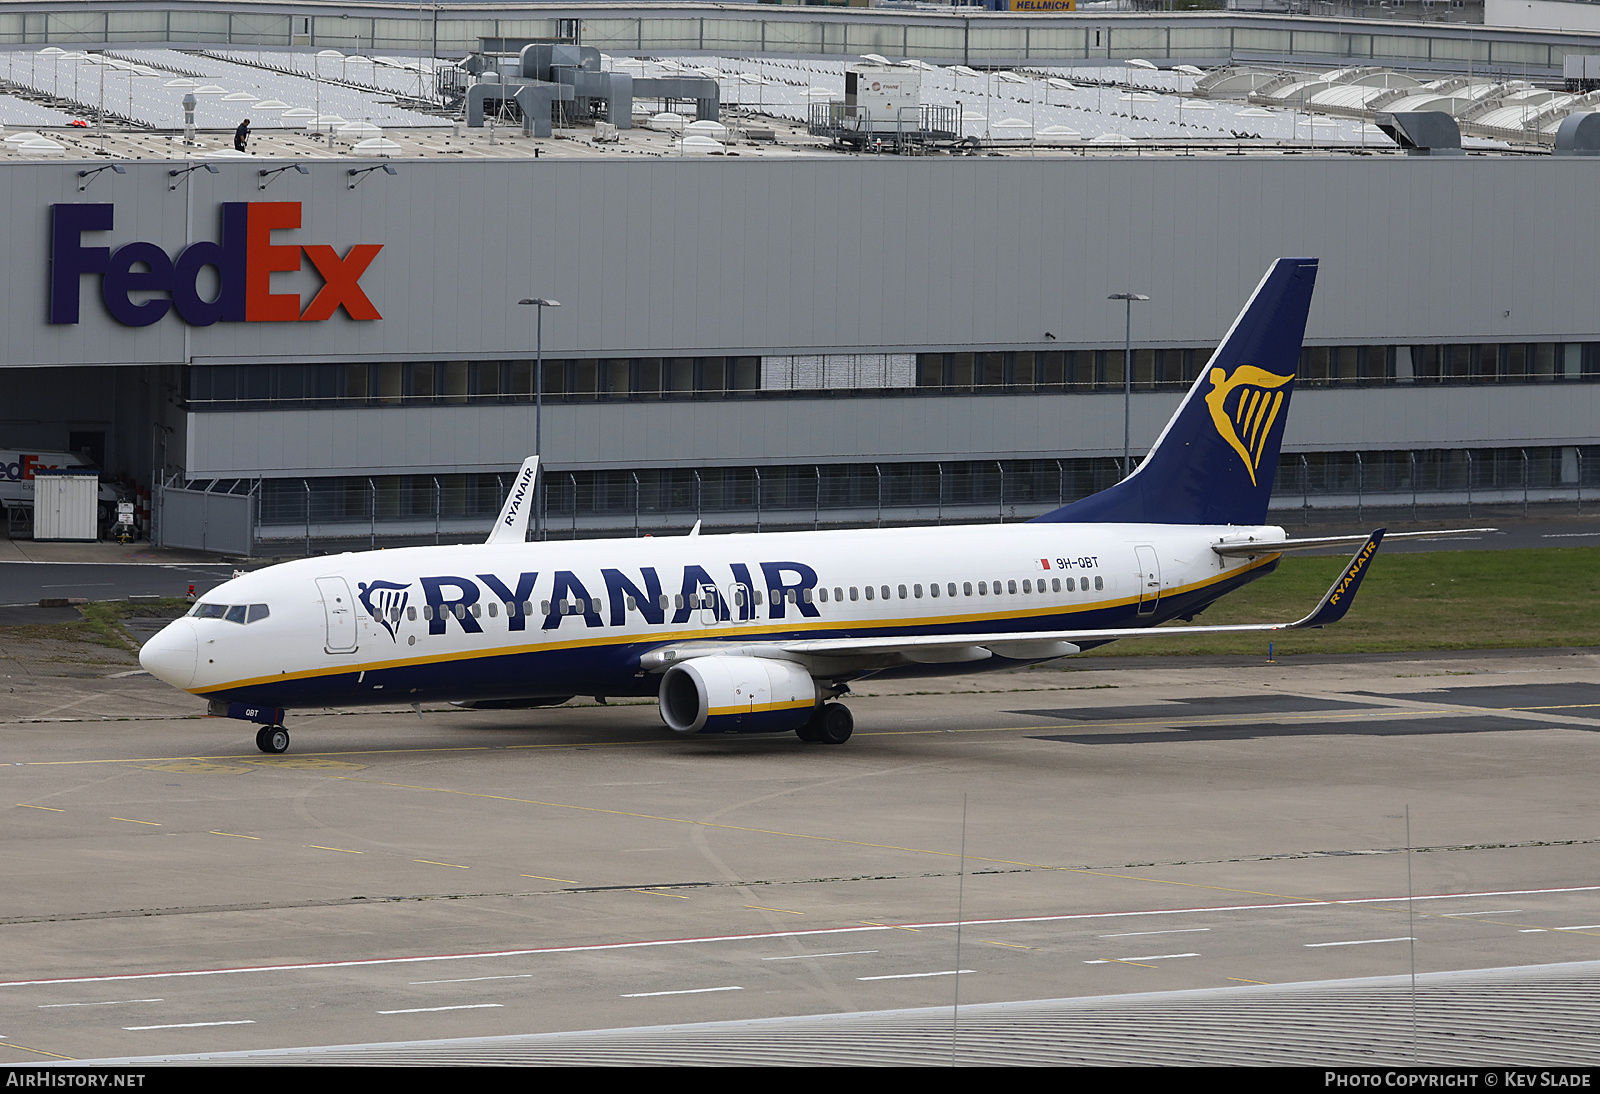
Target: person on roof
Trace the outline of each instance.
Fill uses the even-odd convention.
[[[238,151],[242,152],[246,151],[246,144],[249,134],[250,120],[246,117],[237,128],[234,135],[234,148]]]

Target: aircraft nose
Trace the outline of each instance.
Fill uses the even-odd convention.
[[[192,622],[185,618],[174,621],[144,644],[139,653],[140,665],[153,676],[175,687],[188,688],[197,673],[198,643]]]

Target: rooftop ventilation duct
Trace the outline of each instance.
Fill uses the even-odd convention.
[[[1568,115],[1561,123],[1556,133],[1554,156],[1600,156],[1600,113],[1590,112],[1577,112]]]
[[[1411,112],[1378,112],[1375,116],[1375,124],[1409,155],[1464,156],[1459,127],[1455,119],[1449,114],[1442,111],[1415,111]]]

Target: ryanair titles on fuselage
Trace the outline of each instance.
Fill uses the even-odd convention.
[[[803,563],[786,561],[758,563],[761,579],[758,585],[746,563],[731,563],[732,583],[714,578],[705,566],[685,564],[675,588],[665,582],[656,567],[640,567],[637,579],[620,569],[605,567],[599,572],[603,589],[593,588],[573,570],[556,570],[541,584],[539,571],[524,571],[511,578],[491,573],[423,576],[417,579],[426,607],[422,613],[431,635],[444,635],[452,618],[468,634],[482,633],[479,604],[496,601],[506,607],[509,631],[527,630],[530,606],[540,609],[543,630],[557,629],[565,619],[582,620],[586,627],[624,626],[631,610],[649,624],[686,624],[696,611],[715,610],[718,621],[753,620],[763,608],[767,619],[780,621],[795,613],[805,618],[819,618],[814,591],[819,581],[813,568]],[[405,608],[384,609],[370,600],[376,590],[384,590],[393,604],[395,590],[410,588],[386,581],[358,582],[363,604],[380,621]],[[602,619],[600,608],[608,609],[609,620]]]

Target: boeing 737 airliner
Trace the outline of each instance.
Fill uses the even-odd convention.
[[[681,733],[795,732],[804,740],[840,744],[851,736],[854,719],[838,699],[853,680],[874,674],[967,672],[1059,658],[1118,638],[1320,627],[1343,617],[1384,534],[1299,541],[1264,523],[1316,272],[1315,259],[1281,259],[1273,264],[1142,464],[1118,485],[1025,523],[1011,525],[700,536],[578,542],[526,542],[537,460],[526,461],[486,544],[410,548],[303,559],[244,574],[216,588],[144,646],[139,660],[157,678],[211,700],[211,712],[258,723],[257,747],[276,754],[288,748],[284,709],[448,701],[478,707],[537,707],[579,696],[656,696],[664,723]],[[1294,623],[1156,629],[1171,618],[1190,619],[1220,597],[1273,570],[1282,552],[1348,542],[1360,545],[1350,563],[1311,614]]]

